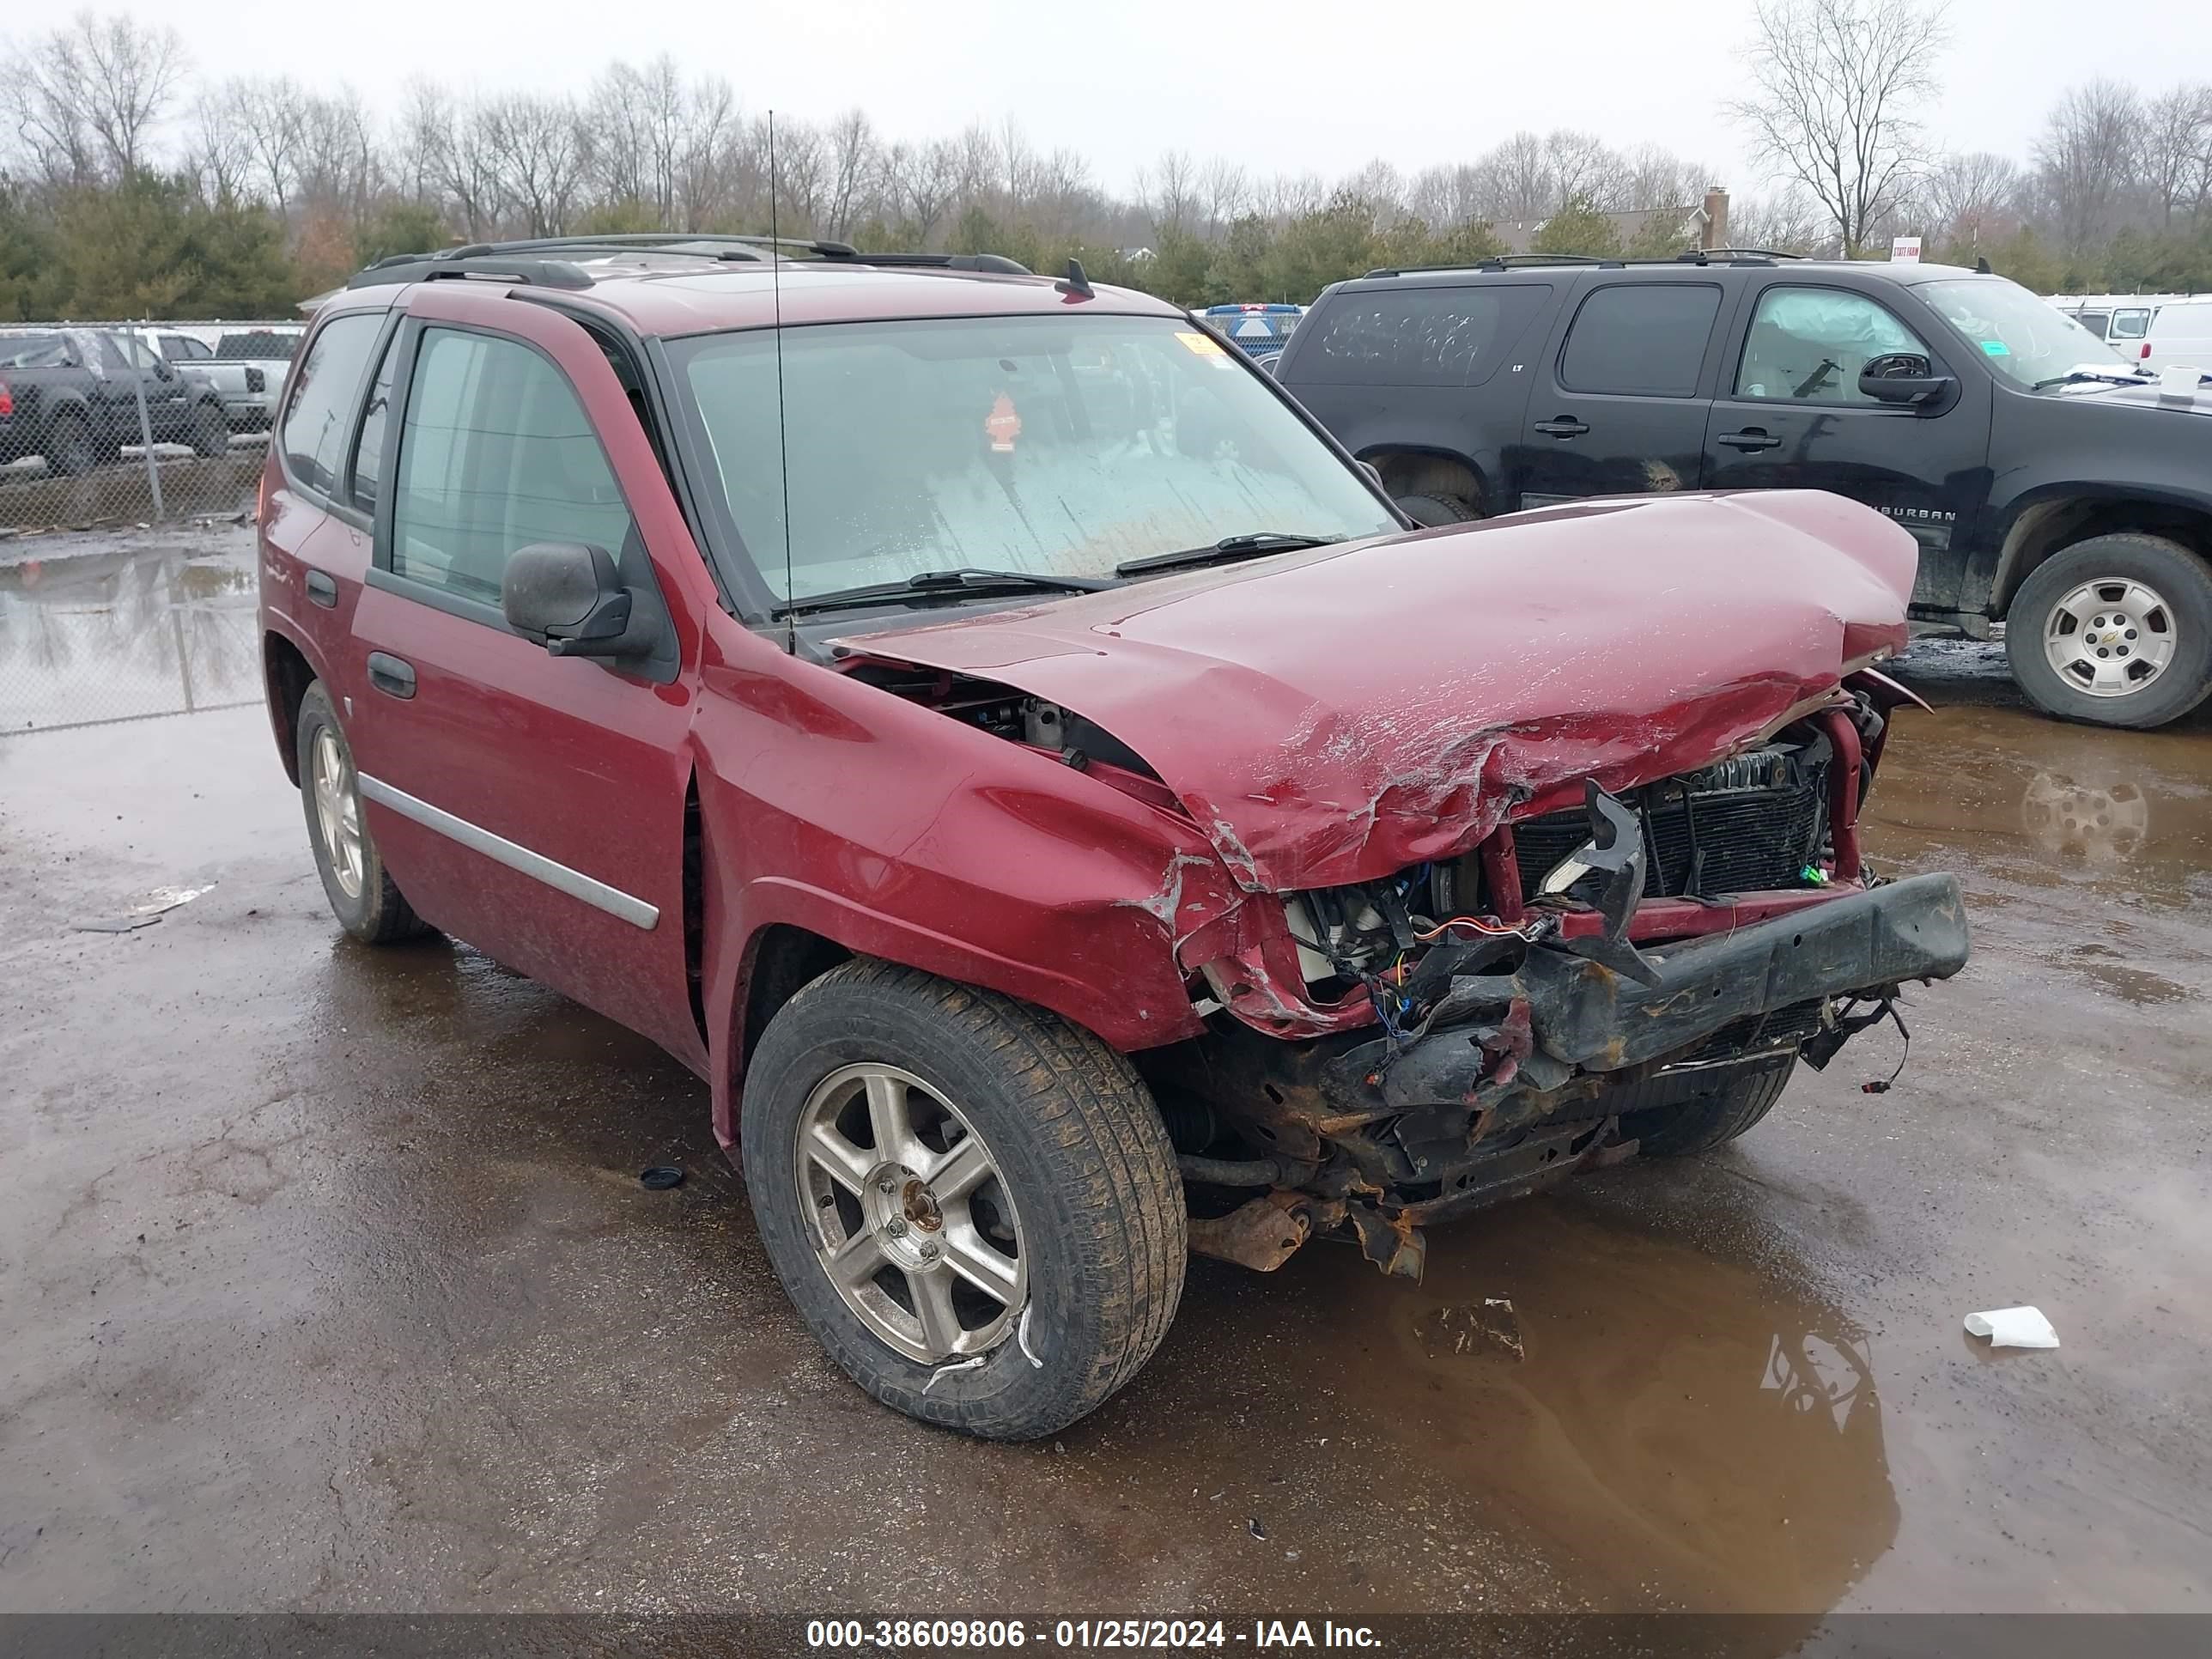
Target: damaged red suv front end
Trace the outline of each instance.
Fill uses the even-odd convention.
[[[1797,1057],[1821,1065],[1908,981],[1948,976],[1967,958],[1966,924],[1954,878],[1876,878],[1861,857],[1856,817],[1904,691],[1870,666],[1903,647],[1915,545],[1880,516],[1831,495],[1775,492],[1602,501],[1179,576],[1036,607],[844,639],[834,649],[843,671],[1050,754],[1194,829],[1211,856],[1165,846],[1157,888],[1126,901],[1150,917],[1205,1029],[1139,1055],[1197,1188],[1221,1199],[1192,1223],[1193,1247],[1270,1269],[1315,1233],[1349,1221],[1379,1266],[1418,1278],[1423,1224],[1620,1156],[1690,1103],[1778,1088]]]

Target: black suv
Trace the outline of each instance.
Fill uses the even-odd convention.
[[[2069,718],[2129,727],[2156,726],[2193,709],[2212,689],[2212,397],[2162,397],[2075,321],[2002,276],[1950,266],[1801,260],[1763,252],[1720,251],[1662,262],[1515,258],[1459,268],[1375,271],[1324,290],[1279,360],[1277,378],[1358,457],[1373,465],[1406,511],[1431,525],[1589,496],[1684,489],[1820,488],[1867,502],[1911,532],[1923,550],[1912,616],[1984,638],[2001,618],[2015,678],[2042,708]]]

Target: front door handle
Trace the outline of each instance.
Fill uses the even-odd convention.
[[[1745,452],[1762,451],[1779,447],[1783,441],[1760,428],[1752,428],[1735,433],[1720,435],[1715,440],[1717,443]]]
[[[1534,423],[1534,430],[1558,439],[1568,439],[1585,434],[1589,430],[1588,424],[1571,416],[1564,416]]]
[[[416,674],[411,665],[387,653],[372,651],[367,659],[370,682],[374,688],[400,699],[410,699],[416,695]]]
[[[323,608],[335,608],[338,599],[338,589],[333,578],[325,572],[311,568],[306,574],[304,585],[307,599]]]

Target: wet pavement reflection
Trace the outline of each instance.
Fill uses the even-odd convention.
[[[196,532],[65,534],[0,543],[0,734],[231,706],[260,696],[260,663],[254,618],[255,579],[251,539],[233,526]]]
[[[2031,716],[2000,678],[1938,669],[1936,714],[1907,713],[1868,817],[1869,853],[1889,869],[1957,868],[1974,908],[1978,958],[1959,981],[1912,999],[1911,1062],[1889,1095],[1858,1091],[1899,1057],[1887,1032],[1797,1082],[1766,1124],[1720,1156],[1627,1164],[1434,1232],[1424,1284],[1385,1282],[1347,1248],[1316,1243],[1268,1277],[1197,1261],[1166,1346],[1125,1394],[1054,1443],[981,1446],[890,1416],[846,1384],[799,1326],[763,1262],[737,1176],[711,1142],[702,1085],[648,1044],[449,940],[370,952],[337,935],[258,708],[0,739],[0,1607],[613,1608],[1091,1607],[1094,1611],[1689,1608],[1782,1612],[1999,1607],[2203,1609],[2212,1596],[2212,1247],[2200,1000],[2212,989],[2204,839],[2212,830],[2212,728],[2115,735]],[[0,641],[66,638],[31,692],[0,673],[10,717],[81,706],[103,678],[160,684],[183,592],[185,641],[233,626],[234,562],[192,557],[73,572],[60,590],[0,568]],[[1995,1355],[1960,1333],[1965,1312],[2022,1301],[2042,1306],[2066,1344],[2056,1353]],[[73,919],[125,913],[157,889],[213,885],[137,933],[73,933]],[[208,647],[190,671],[234,685],[231,647]],[[688,1171],[674,1192],[644,1191],[636,1171],[665,1163]]]

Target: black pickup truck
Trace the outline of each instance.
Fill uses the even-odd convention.
[[[1661,262],[1507,258],[1465,268],[1375,271],[1323,291],[1276,364],[1277,377],[1423,523],[1443,523],[1573,499],[1663,490],[1817,488],[1862,500],[1911,531],[1923,550],[1911,615],[1983,638],[2002,619],[2014,675],[2039,707],[2063,717],[2123,726],[2154,727],[2191,710],[2212,690],[2212,396],[2161,397],[2078,324],[2003,277],[1944,265],[1801,260],[1759,252],[1720,251]]]
[[[121,447],[142,443],[139,393],[143,387],[145,419],[154,441],[186,444],[203,457],[227,453],[230,425],[216,388],[182,374],[143,342],[122,331],[76,328],[0,330],[0,465],[40,455],[52,471],[73,477],[118,459]]]

